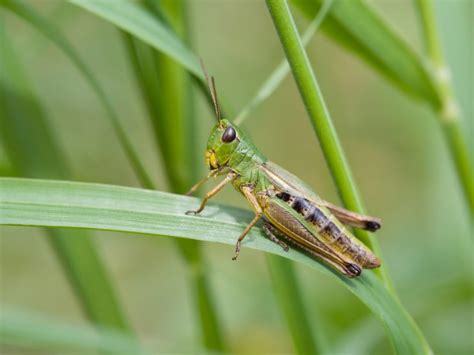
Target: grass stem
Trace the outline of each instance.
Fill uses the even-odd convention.
[[[282,0],[267,0],[268,7],[292,70],[296,82],[313,126],[318,138],[326,160],[342,201],[346,208],[364,214],[364,209],[350,169],[327,108],[302,43],[286,1]],[[380,249],[375,239],[368,232],[357,231],[356,236],[375,251],[380,256]],[[379,273],[389,287],[390,282],[382,266]]]
[[[441,99],[441,106],[437,109],[437,113],[456,172],[461,184],[470,213],[471,218],[474,218],[474,166],[468,151],[468,147],[464,133],[463,133],[461,113],[453,90],[450,72],[444,57],[437,29],[435,15],[432,0],[415,0],[420,20],[423,39],[426,53],[430,61],[430,72],[437,87],[438,93]]]

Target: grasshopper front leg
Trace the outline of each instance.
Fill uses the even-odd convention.
[[[237,175],[233,172],[230,172],[221,182],[210,191],[208,192],[202,201],[200,207],[196,210],[195,211],[191,210],[186,212],[187,215],[196,215],[200,213],[205,207],[206,204],[208,200],[218,193],[225,185],[233,180],[234,180]],[[212,176],[210,173],[207,177],[195,185],[196,189],[204,183],[208,178]],[[191,190],[191,192],[195,190],[194,186]]]
[[[254,186],[249,185],[245,185],[241,187],[241,191],[250,203],[255,212],[255,216],[253,220],[248,224],[242,233],[239,237],[237,241],[235,250],[235,254],[232,260],[236,260],[240,252],[241,246],[242,241],[251,229],[258,221],[263,215],[263,211],[258,202],[254,194]]]
[[[211,178],[214,177],[216,177],[222,169],[217,169],[209,172],[208,175],[198,182],[193,186],[191,188],[186,194],[188,196],[192,195],[197,189],[198,189],[206,182]]]

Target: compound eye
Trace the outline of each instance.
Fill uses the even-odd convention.
[[[235,140],[236,136],[236,132],[234,128],[232,127],[227,127],[222,136],[222,141],[225,143],[229,143]]]

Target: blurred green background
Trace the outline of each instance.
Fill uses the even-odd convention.
[[[377,234],[387,266],[403,303],[416,320],[435,352],[439,354],[466,354],[474,352],[473,263],[468,212],[438,125],[430,110],[402,94],[359,60],[319,32],[308,47],[308,53],[369,213],[383,218],[384,226]],[[131,186],[138,184],[96,97],[77,71],[58,49],[24,22],[2,10],[0,17],[42,104],[75,180]],[[183,262],[170,239],[95,231],[95,238],[131,324],[142,341],[157,351],[191,351],[198,342],[192,303]],[[248,0],[233,1],[196,0],[188,2],[192,45],[216,79],[218,91],[234,113],[244,106],[282,58],[283,53],[264,2]],[[263,254],[244,248],[238,263],[231,262],[232,248],[208,243],[204,247],[212,290],[223,326],[224,335],[235,353],[292,353],[292,344],[274,297]],[[85,59],[106,89],[132,141],[160,189],[167,190],[167,186],[143,102],[117,30],[100,19],[60,1],[32,0],[30,4],[61,28]],[[87,324],[57,260],[39,229],[3,227],[1,231],[1,302],[76,324]],[[244,128],[264,154],[308,182],[326,200],[338,202],[337,194],[293,80],[290,75],[275,94],[245,122]],[[356,352],[382,354],[389,348],[380,324],[354,296],[325,276],[301,266],[296,266],[310,314],[312,304],[321,316],[309,318],[326,335],[332,348],[342,353]],[[465,120],[465,128],[472,149],[473,115],[473,3],[469,0],[436,1],[439,29]],[[421,44],[412,2],[407,0],[386,0],[372,2],[414,48],[421,53]],[[208,132],[215,119],[196,90],[198,125],[195,133],[204,153]],[[248,208],[241,196],[229,187],[215,198],[218,202]],[[0,166],[8,172],[8,158],[0,144]],[[9,354],[33,353],[8,347],[1,350]],[[308,23],[302,18],[297,18],[301,30]],[[206,169],[202,157],[202,175]]]

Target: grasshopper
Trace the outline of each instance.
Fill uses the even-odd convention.
[[[210,178],[226,175],[224,179],[205,195],[198,209],[185,213],[196,215],[203,211],[209,199],[216,195],[228,182],[247,199],[255,213],[255,217],[246,227],[237,240],[233,260],[236,260],[240,252],[242,240],[260,219],[264,219],[263,230],[268,238],[282,247],[286,251],[290,250],[288,244],[311,256],[323,261],[348,277],[358,276],[364,268],[369,269],[379,267],[380,262],[373,252],[349,232],[343,225],[373,231],[381,227],[381,219],[359,214],[342,208],[323,200],[298,178],[289,172],[268,160],[238,127],[222,117],[216,91],[214,77],[209,78],[203,65],[203,69],[217,118],[217,123],[210,133],[205,154],[206,161],[211,171],[207,176],[190,189],[189,196]]]

